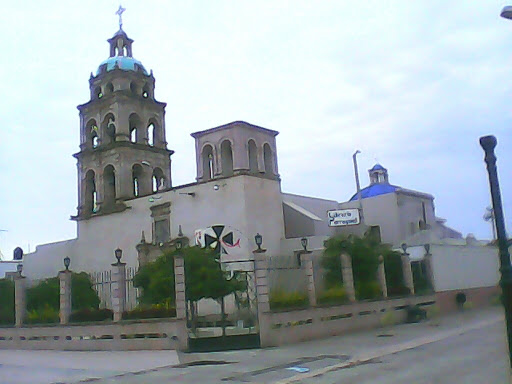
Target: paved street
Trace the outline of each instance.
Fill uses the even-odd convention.
[[[196,354],[182,354],[169,351],[125,352],[60,352],[38,351],[0,351],[0,384],[25,384],[76,383],[82,381],[101,384],[183,383],[356,383],[507,383],[508,366],[503,315],[498,307],[483,311],[472,311],[445,318],[439,321],[402,325],[290,346],[257,350]],[[305,368],[303,374],[291,369],[292,367]]]

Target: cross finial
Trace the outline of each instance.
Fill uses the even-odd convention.
[[[119,25],[121,31],[122,29],[122,13],[127,10],[121,6],[123,5],[120,5],[118,9],[115,14],[119,16]]]

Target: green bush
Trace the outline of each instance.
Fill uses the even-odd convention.
[[[44,307],[32,310],[27,313],[26,323],[31,324],[40,324],[59,323],[59,310],[52,307],[48,305],[44,306]]]
[[[96,309],[85,308],[73,312],[70,316],[70,322],[92,322],[108,320],[113,320],[113,314],[112,310],[108,309]]]
[[[271,309],[297,309],[308,308],[309,302],[307,294],[298,291],[289,293],[279,290],[277,290],[270,293],[269,301]]]
[[[359,300],[370,300],[378,298],[382,296],[381,288],[378,282],[374,281],[367,282],[356,284],[355,288],[356,292],[356,298]]]
[[[318,304],[342,304],[348,301],[347,295],[345,289],[341,285],[337,287],[333,287],[323,292],[318,295],[317,300]]]
[[[10,325],[14,324],[15,319],[14,296],[14,281],[7,279],[0,279],[0,325]]]
[[[176,317],[176,312],[175,308],[167,308],[164,306],[154,306],[147,308],[136,308],[131,311],[123,312],[122,318],[126,320],[137,319],[167,318]]]

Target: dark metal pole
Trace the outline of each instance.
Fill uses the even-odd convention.
[[[492,136],[485,136],[480,138],[480,144],[485,152],[485,161],[487,165],[493,207],[495,218],[495,224],[496,228],[500,259],[500,266],[501,278],[500,283],[502,290],[503,303],[505,311],[508,341],[510,365],[512,369],[512,270],[509,251],[508,250],[508,242],[505,227],[503,211],[496,164],[496,158],[494,151],[497,144],[496,137]]]

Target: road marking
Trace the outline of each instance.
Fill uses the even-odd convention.
[[[378,348],[368,353],[364,353],[353,357],[347,361],[303,374],[299,374],[273,383],[276,384],[286,384],[297,383],[302,380],[315,377],[332,371],[367,362],[377,358],[415,348],[440,341],[451,337],[461,335],[470,331],[488,326],[503,321],[503,316],[496,316],[494,319],[482,321],[467,326],[445,331],[438,332],[437,334],[417,338],[410,341],[404,342],[394,345]]]

